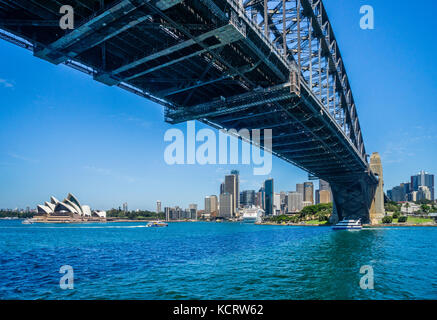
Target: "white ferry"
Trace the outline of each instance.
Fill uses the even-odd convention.
[[[339,222],[335,225],[333,227],[334,230],[361,230],[362,228],[361,219],[357,219],[359,220],[343,220]]]
[[[146,227],[167,227],[168,225],[167,223],[160,221],[152,221],[148,223],[147,223]]]
[[[34,220],[29,218],[24,220],[23,219],[22,224],[33,224],[34,222]]]

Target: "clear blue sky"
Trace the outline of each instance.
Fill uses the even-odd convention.
[[[115,87],[108,87],[92,80],[89,76],[64,66],[56,66],[32,56],[30,52],[0,40],[0,208],[33,207],[46,200],[52,195],[62,199],[71,191],[83,202],[95,208],[107,209],[128,202],[130,209],[154,209],[158,199],[166,206],[196,203],[203,209],[203,196],[218,193],[220,182],[228,171],[236,167],[241,173],[241,189],[258,189],[266,176],[253,176],[251,166],[185,165],[168,166],[162,158],[166,144],[163,140],[164,132],[172,126],[163,122],[163,107]],[[436,99],[437,95],[436,24],[437,1],[424,0],[419,7],[408,1],[391,0],[387,1],[373,0],[360,1],[338,0],[324,0],[338,40],[353,90],[368,153],[377,151],[381,154],[384,168],[385,189],[391,188],[421,169],[437,174],[437,117]],[[287,163],[274,158],[271,176],[275,179],[275,191],[295,190],[295,184],[307,180],[307,174]],[[359,26],[359,7],[365,4],[373,5],[375,12],[375,30],[361,30]],[[205,126],[195,123],[198,128]]]

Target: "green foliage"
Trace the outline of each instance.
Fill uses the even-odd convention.
[[[398,222],[400,223],[404,223],[407,222],[408,218],[407,216],[401,216],[398,218]]]
[[[289,222],[294,223],[311,220],[315,220],[320,222],[324,222],[328,221],[332,213],[333,206],[331,202],[327,204],[319,204],[305,207],[299,214],[289,215],[282,215],[278,216],[270,217],[269,221],[277,223],[285,223]]]
[[[24,212],[12,211],[8,211],[0,210],[0,218],[12,217],[23,218],[32,218],[34,215],[34,213],[30,212]]]
[[[401,206],[395,202],[391,201],[385,204],[385,210],[389,212],[400,212]]]
[[[400,212],[397,211],[393,213],[392,218],[394,219],[398,219],[400,216]]]
[[[383,217],[382,221],[385,225],[386,224],[392,223],[393,219],[391,216],[386,216],[384,217]]]
[[[112,209],[107,211],[107,217],[117,218],[121,219],[140,220],[154,220],[165,219],[165,214],[162,212],[158,213],[145,210],[146,211],[132,211],[124,212],[123,210],[117,209]]]
[[[428,214],[429,213],[431,209],[430,206],[429,206],[426,204],[422,204],[420,207],[422,212],[426,214]]]

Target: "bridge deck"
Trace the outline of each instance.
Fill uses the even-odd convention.
[[[339,89],[348,81],[336,74],[343,64],[335,46],[331,44],[335,39],[331,31],[326,32],[320,28],[320,22],[328,17],[320,1],[301,0],[281,2],[246,1],[245,7],[237,0],[162,0],[142,1],[138,0],[66,1],[62,4],[71,4],[75,11],[75,30],[63,30],[59,29],[59,2],[54,0],[34,1],[17,0],[13,2],[0,1],[0,28],[27,41],[35,56],[57,64],[82,65],[96,80],[109,85],[118,85],[164,105],[166,121],[174,123],[195,119],[219,128],[250,129],[271,128],[273,132],[273,153],[321,178],[339,182],[368,170],[364,147],[350,91],[346,94]],[[315,57],[311,36],[319,39],[319,81],[313,84],[313,75],[307,76]],[[272,28],[264,33],[258,18],[249,17],[249,13],[263,13]],[[274,27],[275,12],[283,15],[283,26],[290,21],[290,28],[281,35],[280,27]],[[304,50],[300,43],[303,38],[308,44],[308,57],[304,63]],[[309,31],[304,38],[301,24],[306,18]],[[321,64],[321,55],[327,59],[324,71]],[[289,44],[288,34],[298,36]],[[336,61],[328,55],[336,49]],[[15,41],[12,36],[3,34],[3,38]]]

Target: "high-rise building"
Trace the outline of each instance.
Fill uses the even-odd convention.
[[[235,199],[236,205],[236,209],[238,212],[238,208],[240,207],[240,196],[239,181],[240,183],[239,176],[239,171],[237,170],[231,170],[231,175],[235,175],[236,177],[236,188],[235,193],[236,201]]]
[[[218,210],[218,200],[216,195],[213,195],[205,197],[205,213],[208,214],[217,214]]]
[[[312,204],[314,204],[314,187],[312,182],[305,182],[304,185],[304,200],[305,202],[309,202]]]
[[[300,193],[304,198],[304,184],[296,184],[296,192]]]
[[[281,209],[281,197],[280,193],[274,193],[273,210],[273,215],[278,215],[282,212]]]
[[[123,210],[126,214],[128,211],[128,203],[126,202],[124,203],[123,204]]]
[[[250,206],[255,205],[255,191],[253,190],[245,190],[240,193],[240,206]]]
[[[288,194],[283,191],[280,192],[281,209],[281,213],[287,213],[287,211],[286,209],[288,205],[287,195]]]
[[[431,200],[431,193],[430,189],[426,186],[419,186],[419,191],[417,193],[417,197],[416,201],[427,200]]]
[[[234,215],[237,211],[237,180],[238,176],[234,174],[230,174],[232,175],[227,175],[225,176],[224,189],[224,193],[228,193],[232,195],[233,203],[233,213]]]
[[[429,190],[431,195],[431,199],[433,202],[435,198],[434,195],[434,175],[426,172],[422,170],[422,171],[417,174],[418,175],[411,176],[411,191],[419,191],[419,186],[424,186],[428,187]]]
[[[161,202],[159,199],[157,202],[156,212],[158,213],[162,212],[161,207]]]
[[[190,219],[197,220],[197,204],[189,204],[189,207]]]
[[[219,217],[224,218],[232,218],[234,215],[234,203],[232,194],[226,192],[220,195],[220,196]]]
[[[318,202],[316,203],[322,204],[326,204],[332,202],[331,198],[331,194],[330,190],[318,190],[318,194],[319,194],[318,198]]]
[[[406,199],[406,195],[404,190],[404,186],[402,184],[399,186],[394,187],[391,191],[391,200],[395,202],[405,201]]]
[[[330,190],[330,186],[328,182],[322,179],[319,179],[319,190]]]
[[[265,192],[264,187],[261,187],[257,193],[256,194],[256,206],[257,206],[263,209],[265,208]]]
[[[302,210],[303,206],[303,196],[301,193],[297,192],[289,192],[288,195],[288,212],[291,213],[296,213]]]
[[[225,183],[221,183],[220,188],[220,194],[226,193],[225,192]]]
[[[273,215],[274,211],[273,212],[274,202],[274,183],[273,179],[267,179],[269,180],[265,180],[264,185],[265,197],[264,204],[265,202],[264,212],[265,210],[265,215],[268,216]]]

